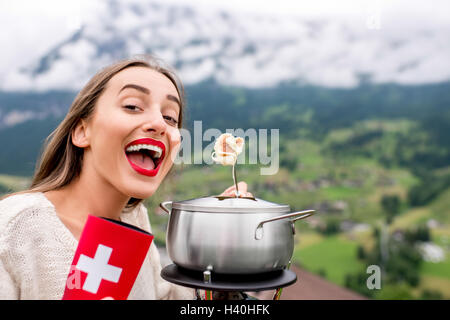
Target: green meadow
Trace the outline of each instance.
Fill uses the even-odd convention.
[[[450,188],[446,189],[423,204],[411,206],[409,197],[410,190],[421,183],[422,178],[407,166],[392,164],[386,165],[381,159],[388,157],[394,138],[388,134],[402,132],[413,126],[407,121],[383,123],[371,121],[357,125],[369,129],[374,127],[387,132],[386,136],[370,142],[359,149],[368,148],[376,153],[350,152],[352,146],[347,144],[357,129],[353,128],[331,131],[321,142],[305,137],[281,139],[280,166],[277,174],[265,176],[260,174],[260,165],[237,165],[237,178],[248,183],[249,189],[257,198],[290,205],[292,210],[316,209],[316,215],[296,223],[295,249],[293,255],[293,262],[341,286],[346,286],[346,277],[365,270],[368,265],[358,255],[358,250],[373,251],[377,245],[375,231],[386,219],[386,213],[381,203],[385,195],[396,196],[399,202],[398,210],[387,229],[390,237],[413,230],[420,226],[427,226],[431,220],[435,223],[429,230],[432,242],[444,250],[445,259],[437,263],[422,261],[419,268],[419,282],[413,285],[400,283],[396,292],[396,286],[388,285],[387,290],[373,297],[386,299],[393,298],[422,298],[424,290],[439,292],[442,298],[450,298],[450,225]],[[156,193],[146,201],[156,243],[164,245],[168,216],[159,207],[159,203],[166,200],[181,200],[219,194],[232,184],[231,168],[217,165],[176,165]],[[4,193],[25,189],[31,178],[0,174],[0,191]],[[345,148],[348,152],[342,153],[339,148]]]

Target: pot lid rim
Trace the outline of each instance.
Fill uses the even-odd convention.
[[[181,210],[190,211],[215,212],[221,213],[242,212],[240,213],[282,212],[290,212],[290,206],[286,204],[279,204],[267,201],[257,198],[252,199],[232,198],[227,198],[220,200],[218,196],[211,196],[207,197],[198,198],[175,202],[172,202],[172,208]],[[209,200],[221,205],[201,204],[202,201],[207,201]],[[251,203],[255,201],[259,204],[254,206]]]

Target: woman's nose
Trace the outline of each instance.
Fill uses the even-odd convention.
[[[146,132],[152,132],[157,135],[164,136],[167,128],[167,124],[161,114],[155,114],[150,117],[152,118],[144,123],[143,122],[142,129]]]

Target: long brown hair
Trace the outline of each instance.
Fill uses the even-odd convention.
[[[175,73],[161,61],[151,56],[145,55],[129,59],[119,61],[106,67],[93,76],[78,94],[75,98],[66,116],[58,126],[46,139],[44,143],[43,151],[37,164],[35,172],[29,190],[13,193],[16,194],[31,192],[45,192],[66,186],[79,176],[81,172],[84,150],[76,146],[72,143],[72,133],[78,123],[83,119],[88,120],[93,114],[96,103],[98,99],[104,91],[110,79],[119,72],[130,67],[146,67],[154,70],[166,76],[175,86],[179,95],[181,104],[181,110],[179,118],[178,127],[181,128],[185,106],[184,88],[181,82]],[[130,209],[135,208],[144,199],[131,198],[125,207]]]

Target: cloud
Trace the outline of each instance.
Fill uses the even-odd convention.
[[[325,86],[350,87],[356,85],[360,74],[371,74],[373,82],[394,82],[410,84],[444,81],[450,79],[450,17],[450,2],[438,0],[432,5],[418,1],[347,0],[335,1],[317,0],[313,2],[280,0],[263,2],[251,0],[244,1],[192,0],[192,12],[186,12],[187,2],[179,0],[157,1],[159,7],[136,0],[111,2],[95,1],[67,2],[44,0],[38,2],[18,0],[0,3],[0,27],[9,32],[0,33],[0,45],[5,49],[0,52],[0,87],[8,90],[27,89],[42,90],[60,88],[79,89],[96,70],[118,58],[150,51],[173,65],[178,65],[185,83],[193,83],[212,77],[223,83],[253,87],[274,85],[283,81],[298,81]],[[81,38],[62,45],[50,69],[34,77],[28,70],[52,49],[68,40],[78,28],[83,27]],[[177,10],[170,8],[167,2],[178,5]],[[227,8],[227,14],[218,8]]]

